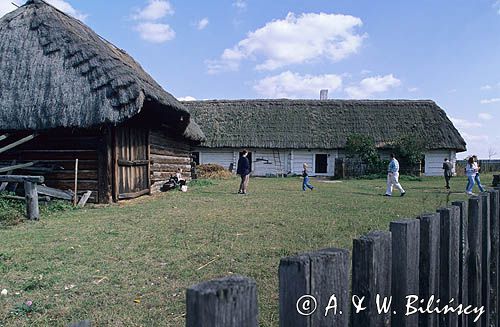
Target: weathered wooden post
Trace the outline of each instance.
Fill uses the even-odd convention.
[[[482,258],[482,202],[479,197],[470,197],[468,203],[468,231],[469,247],[470,251],[469,260],[468,288],[469,304],[475,307],[482,307],[482,270],[481,266]],[[468,320],[469,326],[481,326],[484,315],[476,323],[473,316],[468,316]]]
[[[497,281],[497,310],[496,308],[497,316],[497,325],[500,326],[500,252],[499,250],[498,256],[499,256],[498,260]],[[496,214],[498,218],[497,220],[499,227],[499,232],[497,233],[499,241],[499,245],[497,247],[497,251],[499,246],[500,248],[500,187],[494,187],[494,190],[498,191],[499,198],[497,202],[496,202],[498,205]]]
[[[459,263],[459,299],[458,297],[459,304],[463,304],[465,308],[469,304],[468,291],[468,273],[469,255],[468,230],[468,203],[465,201],[456,201],[451,204],[459,208],[460,214],[460,240]],[[468,327],[468,320],[466,315],[462,315],[458,317],[459,327]]]
[[[440,263],[440,258],[439,254],[440,248],[440,217],[438,213],[432,214],[424,214],[417,218],[420,220],[420,247],[419,284],[419,298],[428,301],[433,295],[435,299],[439,298],[439,277],[440,271],[439,267]],[[435,312],[431,314],[421,314],[419,318],[419,327],[433,327],[437,326],[438,316]]]
[[[490,229],[490,195],[486,192],[482,192],[479,196],[482,203],[482,260],[481,264],[482,272],[482,304],[484,307],[486,313],[483,317],[481,326],[486,327],[490,327],[490,293],[491,289],[490,284],[490,266],[491,252]]]
[[[396,221],[390,223],[390,230],[392,234],[392,276],[393,312],[391,318],[391,326],[408,327],[418,326],[419,315],[415,312],[407,316],[406,314],[410,313],[407,308],[407,304],[410,300],[408,296],[418,296],[419,292],[419,264],[420,242],[420,221],[416,219],[405,219]],[[419,303],[417,298],[413,303],[417,308]]]
[[[377,299],[381,308],[385,299],[389,299],[391,295],[392,257],[392,244],[390,232],[378,232],[372,232],[353,241],[352,276],[352,295],[361,298],[365,297],[364,304],[367,310],[357,312],[355,307],[351,305],[351,327],[359,327],[374,326],[387,327],[391,326],[391,310],[379,313],[377,305]]]
[[[459,297],[459,253],[460,243],[459,239],[460,231],[460,215],[459,208],[455,206],[441,208],[436,211],[440,214],[440,287],[439,296],[442,303],[449,303],[453,306],[459,305],[458,301]],[[455,313],[439,314],[439,327],[458,327],[458,315]]]
[[[0,182],[23,183],[25,192],[26,208],[27,218],[30,220],[39,220],[39,215],[38,196],[36,184],[39,183],[43,183],[45,177],[41,176],[32,176],[10,175],[0,175]]]
[[[488,191],[490,198],[490,242],[491,246],[490,259],[490,311],[490,326],[498,326],[499,321],[498,312],[499,272],[499,253],[500,249],[499,220],[500,219],[499,214],[499,190],[491,190]]]
[[[300,326],[309,327],[330,326],[347,327],[349,314],[349,254],[348,250],[331,248],[281,259],[279,268],[280,294],[280,327],[296,327]]]
[[[195,285],[187,289],[186,298],[186,327],[258,327],[257,289],[255,281],[249,278],[237,275],[210,281]]]

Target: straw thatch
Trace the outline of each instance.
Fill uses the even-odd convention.
[[[466,148],[466,143],[442,109],[434,101],[386,100],[294,100],[279,99],[275,100],[223,100],[183,102],[206,135],[207,139],[203,146],[214,148],[225,147],[280,148],[298,149],[302,148],[329,149],[345,148],[347,136],[354,132],[371,136],[379,147],[388,147],[403,136],[411,135],[424,138],[429,144],[429,149],[452,149],[463,152]]]
[[[200,140],[204,138],[198,126],[190,121],[189,113],[185,109],[174,97],[165,91],[126,53],[100,37],[81,22],[63,13],[41,0],[30,0],[23,6],[0,19],[0,130],[36,130],[63,127],[85,128],[105,124],[117,125],[138,114],[143,108],[168,125],[177,127],[181,126],[185,136],[194,140]]]

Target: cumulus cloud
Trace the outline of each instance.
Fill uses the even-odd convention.
[[[149,0],[147,6],[141,9],[137,9],[131,17],[135,20],[139,20],[154,21],[162,18],[168,15],[172,15],[175,11],[169,1],[163,0]]]
[[[200,20],[197,24],[197,28],[198,30],[202,30],[206,28],[209,24],[209,20],[208,18],[204,18]]]
[[[398,87],[402,82],[391,74],[390,75],[370,77],[363,79],[358,85],[348,86],[345,90],[349,97],[356,99],[365,98],[370,98],[375,94],[385,92],[392,88]]]
[[[293,13],[289,13],[284,20],[275,20],[256,30],[248,33],[246,38],[233,47],[225,49],[219,59],[207,61],[208,73],[237,70],[243,60],[250,60],[258,62],[256,69],[261,70],[274,70],[288,65],[308,63],[320,59],[325,59],[336,62],[356,53],[360,48],[367,35],[356,32],[362,25],[361,19],[353,16],[336,14],[314,13],[307,13],[297,16]]]
[[[450,117],[450,119],[454,125],[457,129],[469,129],[478,128],[482,127],[482,124],[478,122],[474,122],[467,120],[458,118]]]
[[[168,24],[154,23],[146,22],[148,23],[142,23],[137,25],[136,30],[138,31],[141,38],[149,42],[156,43],[162,43],[171,40],[175,38],[175,32]]]
[[[88,15],[82,13],[74,8],[72,5],[65,1],[61,0],[46,0],[46,2],[69,15],[70,15],[82,21],[84,21]],[[2,0],[0,3],[0,17],[18,8],[14,5],[21,6],[26,1],[16,0],[15,1],[9,0]]]
[[[478,118],[485,121],[488,121],[493,119],[493,116],[491,114],[487,113],[483,112],[485,113],[480,113],[478,114]]]
[[[500,98],[492,98],[490,99],[484,99],[479,102],[482,104],[490,104],[500,102]]]
[[[254,86],[254,90],[260,95],[267,98],[319,98],[319,93],[321,89],[328,89],[332,92],[338,90],[342,87],[342,79],[340,76],[332,74],[318,75],[302,75],[288,71],[287,71],[277,75],[267,77],[257,82]]]
[[[177,100],[182,101],[194,101],[198,100],[194,97],[190,96],[185,96],[187,97],[181,97],[177,98]]]

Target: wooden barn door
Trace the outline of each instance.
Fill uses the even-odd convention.
[[[147,129],[125,126],[116,127],[115,134],[115,165],[116,169],[115,176],[115,196],[118,200],[135,198],[150,192],[149,145],[149,133]]]

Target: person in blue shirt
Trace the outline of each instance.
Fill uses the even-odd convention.
[[[308,188],[313,191],[314,187],[310,184],[309,180],[308,169],[307,171],[308,166],[307,163],[304,163],[303,166],[303,173],[302,171],[303,182],[302,187],[303,191],[306,191],[307,187]]]
[[[387,187],[386,191],[385,196],[392,196],[392,194],[393,186],[397,188],[400,192],[402,197],[403,196],[404,196],[406,192],[405,191],[399,182],[399,163],[397,159],[395,158],[395,154],[391,153],[390,157],[391,159],[388,167],[387,182]]]
[[[241,179],[240,185],[239,189],[238,194],[247,194],[247,190],[249,179],[250,170],[250,166],[248,158],[247,159],[248,152],[247,150],[243,150],[241,156],[238,161],[237,168],[237,174],[240,175]]]

